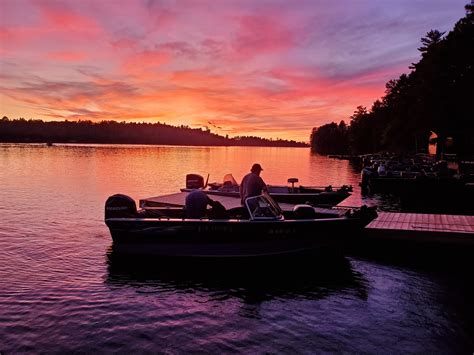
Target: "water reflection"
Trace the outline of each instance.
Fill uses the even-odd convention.
[[[392,212],[397,212],[401,210],[401,205],[400,198],[392,194],[370,194],[361,191],[361,203],[366,205],[373,206],[377,206],[377,209],[381,211]]]
[[[378,197],[360,195],[359,170],[348,168],[347,162],[309,154],[309,149],[230,147],[87,146],[0,145],[0,252],[2,267],[0,271],[0,352],[81,353],[150,353],[159,351],[167,353],[291,353],[340,352],[377,353],[381,349],[393,353],[472,353],[474,330],[472,267],[441,267],[426,272],[425,248],[413,256],[422,266],[412,268],[406,265],[408,250],[401,250],[399,258],[404,264],[367,261],[359,258],[341,259],[330,262],[310,262],[290,261],[278,264],[224,266],[213,263],[205,265],[167,263],[123,257],[104,251],[110,244],[110,234],[103,222],[104,202],[108,196],[121,191],[137,199],[175,192],[184,186],[186,173],[194,172],[219,182],[224,174],[232,173],[238,182],[254,162],[262,163],[267,183],[286,184],[287,177],[298,177],[303,185],[331,185],[352,184],[354,194],[342,204],[356,206]],[[432,263],[437,265],[446,260],[448,252],[444,250]],[[380,250],[368,260],[378,260]]]
[[[354,174],[360,175],[362,167],[362,166],[361,162],[354,160],[348,160],[348,166]]]
[[[108,271],[106,283],[111,289],[120,288],[134,288],[138,292],[163,293],[179,291],[185,293],[206,293],[208,298],[202,302],[230,299],[239,299],[246,305],[258,305],[265,301],[273,300],[298,299],[322,299],[333,295],[344,294],[349,294],[363,300],[367,299],[367,283],[362,275],[354,270],[348,260],[341,256],[318,261],[308,258],[276,260],[268,260],[264,262],[201,260],[172,260],[160,261],[152,257],[141,257],[119,254],[110,249],[107,253]]]

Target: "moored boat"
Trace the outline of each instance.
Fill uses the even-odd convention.
[[[322,209],[307,205],[295,205],[292,210],[282,211],[279,206],[271,197],[263,195],[246,199],[245,205],[227,210],[225,215],[214,216],[211,209],[208,215],[198,219],[186,218],[183,208],[170,206],[152,207],[137,210],[134,200],[124,195],[113,195],[107,200],[105,206],[105,222],[112,236],[114,249],[120,252],[153,254],[171,257],[212,257],[225,258],[254,257],[286,255],[296,255],[341,248],[347,239],[359,231],[376,216],[375,210],[368,208],[342,208]]]
[[[296,186],[294,185],[300,181],[296,178],[288,178],[289,186],[267,185],[268,192],[273,199],[281,203],[290,203],[294,204],[305,203],[327,205],[336,205],[350,196],[352,191],[352,186],[344,185],[337,187],[327,186],[321,187],[301,186],[303,185]],[[189,192],[196,189],[200,189],[207,194],[212,195],[239,197],[239,185],[231,174],[224,175],[223,183],[205,183],[203,176],[196,174],[188,174],[186,177],[186,188],[181,189],[182,192]]]

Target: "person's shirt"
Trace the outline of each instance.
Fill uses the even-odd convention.
[[[185,201],[185,208],[186,218],[203,218],[206,214],[207,206],[210,200],[208,196],[204,192],[199,190],[196,190],[191,192],[186,196]]]
[[[262,191],[266,186],[266,185],[262,178],[258,175],[252,172],[246,175],[245,175],[241,183],[240,188],[240,192],[241,202],[243,203],[246,198],[261,195]]]

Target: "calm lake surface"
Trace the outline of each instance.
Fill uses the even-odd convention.
[[[429,265],[369,259],[353,256],[331,263],[313,263],[297,268],[284,265],[275,269],[223,268],[218,265],[193,266],[157,264],[152,260],[125,260],[112,253],[110,235],[103,221],[104,203],[109,194],[124,193],[136,199],[176,192],[184,186],[186,173],[210,174],[209,181],[221,181],[225,174],[232,173],[239,183],[255,161],[263,166],[262,178],[269,184],[286,184],[288,177],[297,177],[302,185],[354,185],[354,194],[341,205],[377,205],[386,210],[398,210],[396,201],[381,197],[362,198],[358,187],[359,171],[347,162],[313,155],[306,148],[196,147],[67,145],[0,144],[0,352],[101,352],[309,353],[328,352],[395,353],[405,352],[472,353],[474,345],[473,271],[448,265],[440,260]]]

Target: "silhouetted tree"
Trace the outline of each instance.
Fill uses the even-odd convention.
[[[375,101],[370,110],[359,106],[351,117],[350,125],[347,130],[347,136],[350,152],[357,154],[386,150],[399,151],[419,151],[421,147],[427,147],[430,131],[435,132],[438,136],[438,148],[443,149],[443,143],[447,137],[452,137],[456,151],[462,154],[474,154],[473,128],[474,124],[474,52],[474,2],[465,6],[466,16],[459,20],[448,34],[435,30],[429,31],[425,37],[421,39],[422,46],[418,48],[421,53],[421,59],[410,66],[411,72],[387,82],[385,94],[380,100]]]
[[[338,126],[335,122],[328,124],[324,125],[318,128],[314,128],[311,137],[311,146],[312,150],[320,154],[347,154],[348,150],[347,137],[347,127],[344,121],[341,121]]]
[[[96,123],[91,121],[80,121],[44,122],[40,120],[26,120],[22,118],[15,120],[10,120],[5,116],[0,122],[0,141],[7,142],[64,142],[141,144],[196,145],[233,146],[239,145],[270,146],[305,147],[305,143],[292,140],[271,140],[258,137],[239,137],[233,138],[225,137],[212,133],[210,129],[192,128],[184,126],[177,127],[159,123],[131,123],[111,121],[104,121]]]
[[[422,53],[422,57],[423,56],[429,51],[431,47],[441,42],[442,38],[442,37],[445,33],[446,32],[441,32],[437,30],[432,30],[427,33],[426,37],[422,38],[421,41],[423,45],[423,46],[418,48],[418,50]]]

